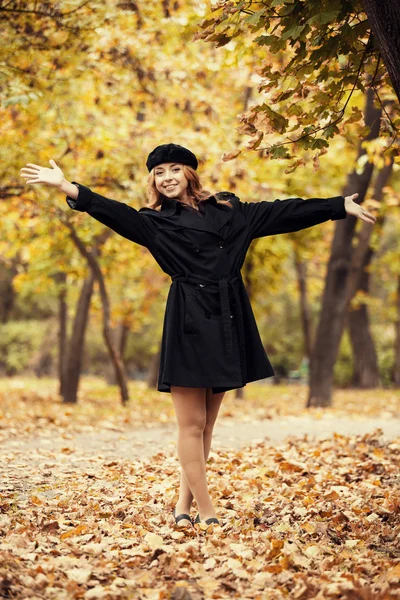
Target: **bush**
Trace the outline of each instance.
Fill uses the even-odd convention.
[[[48,322],[35,320],[24,320],[22,321],[11,321],[0,325],[0,369],[5,375],[10,376],[20,374],[31,367],[32,358],[39,351],[48,328]]]
[[[336,362],[334,368],[334,385],[340,387],[345,387],[350,385],[353,373],[353,355],[351,343],[347,329],[343,333]]]

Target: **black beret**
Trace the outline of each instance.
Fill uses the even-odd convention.
[[[189,166],[196,170],[198,166],[198,162],[196,156],[189,150],[177,144],[170,143],[158,146],[150,153],[147,159],[146,164],[149,172],[156,166],[163,163],[174,162],[188,165]]]

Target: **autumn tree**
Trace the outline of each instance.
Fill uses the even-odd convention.
[[[0,209],[10,228],[4,242],[5,251],[15,255],[23,239],[28,260],[26,270],[31,272],[19,278],[19,286],[34,286],[35,266],[42,261],[47,265],[58,250],[58,260],[63,263],[63,250],[58,245],[61,237],[66,248],[64,264],[57,264],[56,273],[65,270],[69,284],[78,275],[86,279],[88,265],[95,273],[109,326],[105,326],[107,345],[118,367],[122,400],[128,398],[122,375],[119,346],[111,331],[123,322],[136,329],[148,318],[149,308],[169,281],[165,274],[157,275],[157,265],[148,265],[146,250],[112,235],[103,248],[96,265],[88,257],[104,227],[83,215],[71,212],[63,197],[43,189],[25,186],[18,176],[18,169],[28,161],[47,165],[53,157],[68,176],[108,196],[131,204],[137,208],[145,204],[146,176],[145,157],[155,145],[169,139],[194,147],[211,186],[227,188],[233,168],[220,168],[221,141],[232,139],[231,117],[243,106],[243,90],[249,89],[249,71],[237,68],[224,70],[229,52],[216,58],[214,49],[199,54],[197,47],[190,43],[199,16],[196,2],[179,3],[79,2],[18,2],[0,4],[6,42],[1,50],[7,74],[3,89],[2,121],[4,123],[4,145],[8,148],[0,167],[3,202]],[[65,304],[71,302],[72,291],[60,301],[60,340],[65,340]],[[31,237],[20,235],[22,213],[29,224]],[[40,229],[42,243],[35,246],[35,252],[29,252],[34,236],[32,233]],[[218,92],[229,81],[230,95]],[[71,383],[68,401],[73,401],[75,383]],[[155,326],[155,340],[162,324]]]
[[[330,139],[339,134],[346,135],[346,127],[353,122],[359,123],[359,135],[364,136],[367,132],[360,109],[352,104],[352,98],[357,91],[364,93],[368,86],[374,89],[378,103],[395,96],[386,66],[382,59],[373,30],[377,27],[384,10],[375,11],[373,26],[363,9],[362,1],[336,0],[268,0],[262,2],[246,2],[235,0],[220,0],[202,22],[195,38],[208,41],[219,47],[232,43],[241,57],[246,45],[255,55],[257,62],[256,72],[259,77],[259,100],[241,115],[241,131],[250,137],[248,144],[231,153],[230,158],[246,149],[262,151],[263,158],[275,159],[284,158],[292,161],[285,172],[289,173],[311,158],[315,161],[328,150]],[[379,135],[387,140],[381,151],[390,146],[398,152],[398,144],[394,142],[394,135],[400,123],[398,103],[383,114]],[[392,27],[386,27],[395,38],[397,32],[394,22]],[[394,10],[394,0],[390,4],[397,20],[400,8]],[[379,2],[365,2],[373,6]],[[380,27],[381,37],[385,27]]]
[[[318,169],[320,157],[327,152],[330,141],[341,134],[353,144],[350,132],[355,126],[361,140],[354,170],[349,176],[343,195],[359,192],[358,202],[364,202],[376,162],[399,160],[396,133],[400,123],[399,108],[389,75],[396,91],[396,66],[393,60],[398,50],[398,39],[392,50],[390,42],[395,35],[400,9],[390,2],[390,11],[384,16],[382,7],[373,9],[377,2],[367,2],[369,19],[360,2],[335,1],[269,0],[261,2],[220,1],[200,25],[196,38],[209,41],[219,47],[232,43],[240,55],[244,52],[243,47],[246,42],[258,60],[256,71],[260,79],[258,90],[262,98],[241,115],[239,130],[251,138],[245,146],[234,149],[226,156],[227,161],[247,150],[256,150],[263,159],[282,159],[290,161],[284,173],[289,174],[312,160],[314,168]],[[348,217],[345,222],[337,223],[329,263],[320,319],[312,352],[310,386],[308,405],[328,405],[331,401],[333,370],[349,304],[356,291],[354,285],[367,265],[359,265],[359,272],[350,269],[353,248],[352,243],[356,225],[354,217]],[[368,106],[364,116],[355,100],[361,94],[368,96]],[[303,289],[302,298],[303,323],[307,322]],[[298,275],[304,281],[298,256],[296,260]],[[308,349],[310,334],[309,327],[304,326]],[[367,158],[361,171],[359,162],[363,155]],[[383,143],[373,144],[379,138]],[[390,13],[394,19],[390,25]]]
[[[17,293],[26,294],[38,302],[53,294],[59,306],[60,348],[65,337],[65,306],[79,306],[79,295],[88,277],[88,260],[73,241],[67,221],[79,235],[84,250],[92,251],[105,228],[87,217],[71,211],[57,194],[25,186],[18,176],[19,168],[30,161],[45,165],[53,157],[67,175],[105,195],[138,207],[145,204],[146,172],[143,160],[154,146],[169,139],[194,148],[200,160],[201,172],[208,189],[234,191],[244,200],[270,199],[273,195],[288,196],[296,185],[296,195],[321,195],[354,158],[351,149],[355,139],[368,136],[368,127],[364,125],[362,98],[370,83],[384,105],[379,139],[384,143],[366,147],[363,156],[372,162],[383,153],[396,126],[396,109],[382,60],[378,66],[376,50],[360,9],[332,2],[320,18],[316,2],[299,3],[301,11],[290,18],[282,9],[298,10],[297,3],[241,3],[227,2],[214,9],[205,30],[213,27],[213,17],[222,18],[212,31],[219,48],[192,38],[207,5],[196,2],[97,2],[73,0],[64,3],[10,1],[0,3],[4,41],[0,55],[6,76],[0,83],[3,101],[1,111],[3,151],[0,167],[1,196],[0,211],[4,234],[0,242],[0,258]],[[152,261],[146,250],[111,234],[96,260],[103,276],[112,330],[139,332],[143,323],[154,328],[153,367],[157,362],[157,341],[161,333],[162,300],[170,280]],[[283,261],[296,250],[299,282],[307,276],[299,264],[317,243],[318,249],[303,297],[305,329],[311,338],[309,309],[318,298],[324,268],[329,257],[329,231],[315,228],[306,235],[257,240],[243,269],[267,345],[275,349],[267,316],[277,309],[275,301],[283,276]],[[102,320],[98,285],[94,285],[90,311],[100,328]],[[251,153],[242,151],[239,161],[221,161],[222,153],[238,152],[249,133]],[[337,129],[350,144],[326,160],[327,147],[338,141]],[[270,161],[266,173],[264,158],[284,156],[292,152],[285,179],[280,161]],[[267,109],[257,108],[257,82]],[[66,284],[52,285],[60,272],[66,274]],[[241,128],[237,132],[231,124],[243,112]],[[292,31],[299,18],[305,19],[305,29]],[[271,31],[261,31],[270,13]],[[10,315],[11,293],[2,314]],[[121,355],[123,337],[113,340]],[[325,161],[323,172],[317,173],[319,160]],[[309,164],[313,172],[295,168]],[[311,57],[322,73],[312,70]],[[231,26],[237,27],[237,35],[230,37]],[[322,129],[314,132],[319,117]],[[218,37],[225,26],[225,37]],[[376,110],[381,105],[376,95]]]

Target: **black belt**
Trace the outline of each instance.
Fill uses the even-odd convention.
[[[172,281],[183,281],[183,282],[196,284],[203,288],[206,285],[218,285],[222,318],[224,341],[227,354],[228,357],[232,357],[233,348],[232,341],[232,334],[231,311],[229,296],[229,287],[230,285],[236,297],[236,304],[239,304],[239,299],[236,294],[236,290],[232,284],[237,281],[242,280],[241,272],[229,275],[218,280],[212,280],[200,276],[194,275],[176,274],[171,277]],[[241,309],[239,305],[239,313]]]

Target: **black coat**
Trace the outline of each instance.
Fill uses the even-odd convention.
[[[67,196],[68,205],[75,210],[84,211],[122,236],[148,249],[163,271],[171,276],[172,282],[167,299],[164,319],[158,385],[158,392],[171,392],[170,386],[211,388],[216,393],[242,387],[249,382],[270,377],[275,374],[263,346],[245,286],[240,273],[250,243],[256,238],[301,230],[327,221],[346,218],[343,196],[324,199],[316,198],[305,200],[298,198],[283,200],[252,202],[242,202],[235,195],[225,192],[217,194],[219,200],[230,200],[234,208],[220,201],[214,196],[202,202],[204,208],[200,214],[175,199],[164,198],[160,212],[144,206],[138,210],[124,203],[104,197],[81,184],[74,182],[80,188],[77,201]]]

